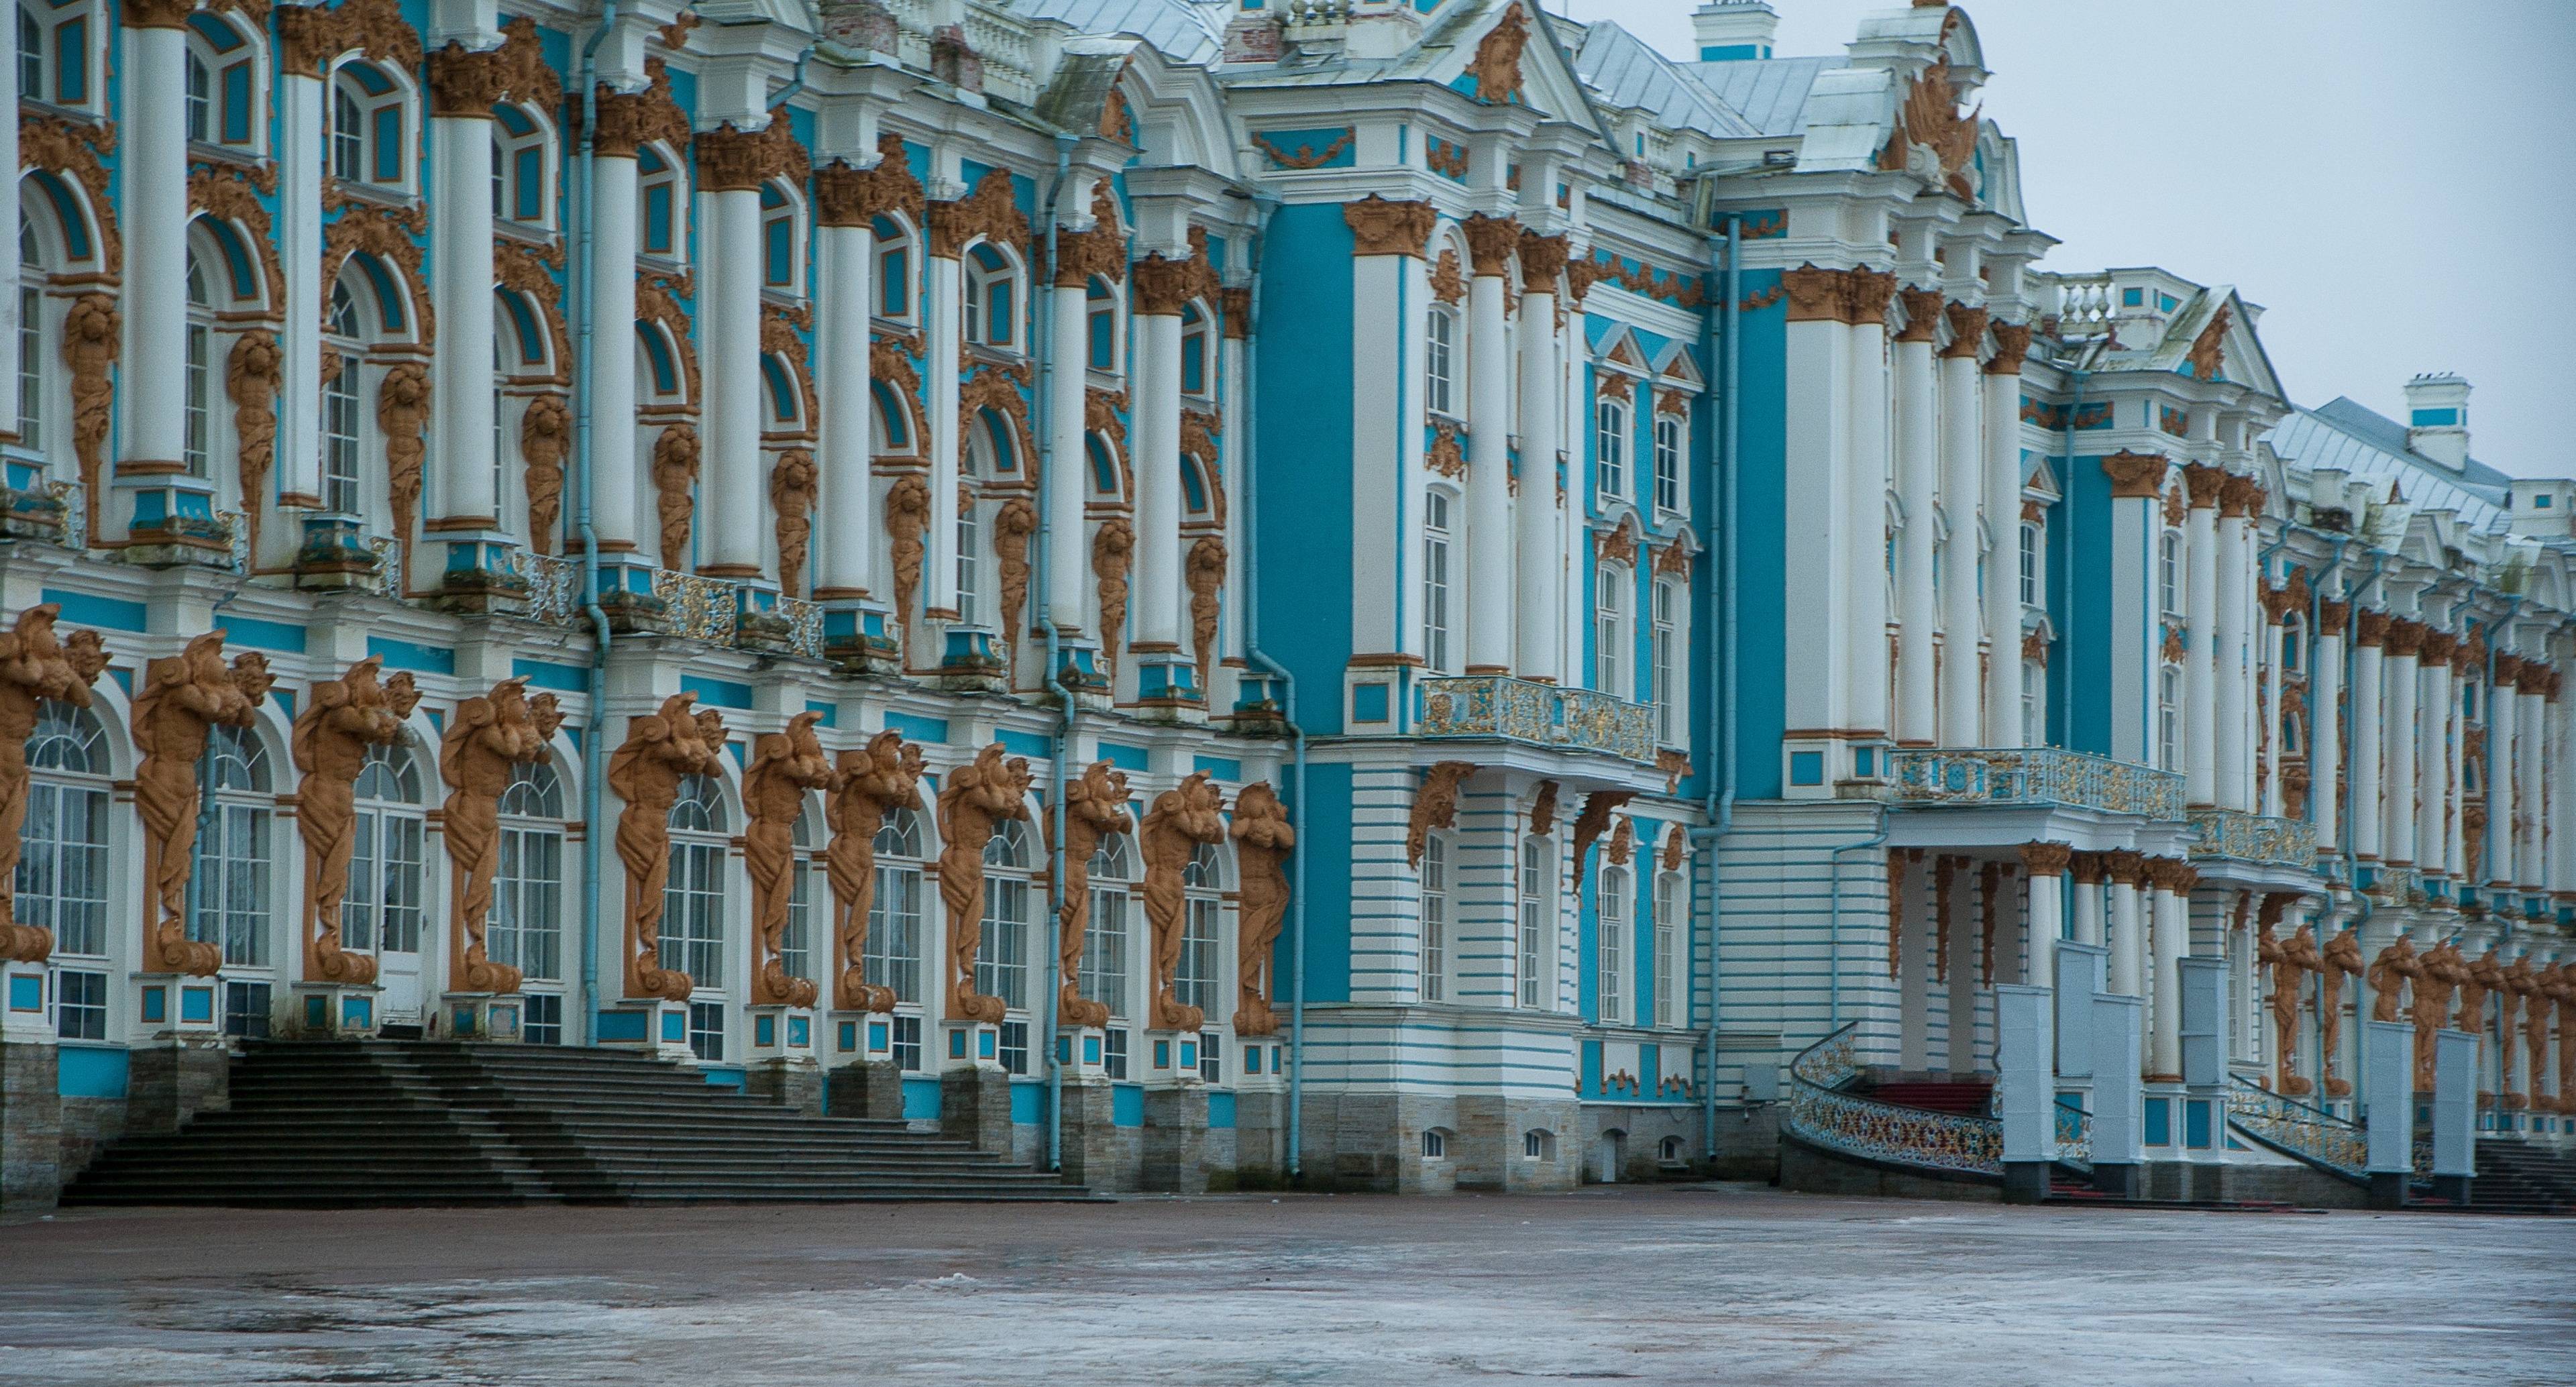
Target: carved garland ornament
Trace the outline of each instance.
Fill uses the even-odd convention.
[[[341,915],[355,843],[354,785],[373,747],[397,745],[419,696],[408,671],[379,683],[380,657],[369,656],[352,665],[340,679],[315,683],[292,729],[291,752],[299,776],[297,825],[305,851],[305,897],[302,926],[304,977],[357,986],[375,982],[379,962],[372,955],[344,953]]]
[[[1375,194],[1343,207],[1345,219],[1354,236],[1354,255],[1363,257],[1386,255],[1421,256],[1438,217],[1435,208],[1427,202],[1391,201]]]
[[[17,867],[24,847],[22,833],[29,802],[29,775],[25,745],[39,723],[43,701],[54,700],[85,708],[92,705],[91,687],[108,662],[100,634],[85,629],[58,638],[55,627],[60,604],[47,602],[22,609],[12,629],[0,638],[0,960],[41,964],[50,956],[55,939],[49,929],[14,922],[14,893]]]
[[[1463,73],[1473,82],[1475,99],[1488,104],[1520,104],[1523,82],[1521,59],[1529,38],[1527,14],[1516,4],[1508,6],[1499,20],[1483,37]]]
[[[1574,824],[1572,832],[1572,860],[1579,872],[1590,848],[1609,827],[1612,813],[1635,797],[1635,792],[1605,790],[1590,792]]]
[[[1030,222],[1017,205],[1011,174],[1006,169],[992,168],[986,171],[967,197],[953,201],[928,203],[927,216],[929,225],[928,254],[934,258],[957,260],[976,239],[990,240],[1025,249],[1031,242]]]
[[[95,221],[97,273],[111,278],[121,273],[123,261],[116,202],[109,196],[111,176],[102,159],[118,149],[117,127],[113,121],[75,122],[63,116],[20,115],[20,161],[22,170],[43,170],[65,175],[80,185],[86,196],[86,210]]]

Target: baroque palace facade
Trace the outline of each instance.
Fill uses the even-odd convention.
[[[2576,482],[2511,480],[2470,457],[2466,383],[2418,377],[2406,420],[2289,402],[2238,293],[2149,269],[2047,272],[2010,137],[1972,111],[1988,71],[1964,13],[1924,4],[1871,15],[1843,53],[1780,57],[1760,0],[1706,4],[1688,56],[1511,0],[342,0],[25,0],[14,33],[21,277],[0,351],[18,383],[0,547],[1,832],[16,853],[0,1020],[0,1144],[12,1198],[44,1199],[102,1144],[221,1104],[228,1051],[263,1036],[424,1036],[643,1049],[804,1110],[905,1117],[1112,1189],[1282,1178],[1426,1191],[1764,1167],[1786,1147],[1894,1167],[1998,1176],[1994,1119],[1891,1104],[1855,1086],[1990,1080],[2029,997],[2082,995],[2119,1019],[2055,1062],[2061,1147],[2192,1192],[2334,1166],[2358,1114],[2361,1021],[2410,1019],[2429,1060],[2439,1031],[2476,1033],[2487,1129],[2554,1140],[2576,1125],[2576,730],[2560,677],[2576,654]]]

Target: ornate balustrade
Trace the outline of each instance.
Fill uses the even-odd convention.
[[[1422,714],[1415,731],[1425,737],[1498,737],[1535,745],[1595,751],[1650,765],[1656,760],[1651,707],[1593,691],[1573,689],[1500,675],[1427,678],[1422,681]]]
[[[657,568],[653,574],[653,594],[664,605],[664,617],[670,634],[717,644],[731,644],[735,633],[737,608],[734,585],[721,579]]]
[[[2190,852],[2193,857],[2219,857],[2263,864],[2313,870],[2316,860],[2315,825],[2303,819],[2277,818],[2224,809],[2207,808],[2191,810],[2188,820],[2199,841]]]
[[[2233,1077],[2229,1093],[2227,1117],[2231,1127],[2268,1148],[2358,1182],[2367,1182],[2367,1139],[2364,1130],[2348,1120],[2288,1098],[2239,1077]]]
[[[582,577],[580,561],[556,556],[526,553],[519,556],[519,564],[528,583],[527,615],[531,620],[560,625],[571,625],[581,619],[582,595]]]
[[[1878,1102],[1839,1090],[1858,1071],[1853,1044],[1854,1022],[1806,1049],[1792,1063],[1788,1121],[1791,1132],[1813,1145],[1857,1158],[1919,1168],[2000,1176],[2003,1171],[2002,1125],[1996,1118],[1927,1111]]]
[[[1905,748],[1890,752],[1895,801],[1901,804],[1986,807],[2067,806],[2171,820],[2184,818],[2185,782],[2180,774],[2057,748],[1935,749]]]
[[[2060,1099],[2054,1106],[2056,1147],[2058,1162],[2081,1171],[2090,1171],[2092,1150],[2092,1117],[2079,1106]]]

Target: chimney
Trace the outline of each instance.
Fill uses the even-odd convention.
[[[2408,443],[2411,450],[2454,471],[2463,469],[2469,456],[2469,441],[2467,403],[2471,390],[2469,383],[2451,374],[2427,374],[2414,377],[2405,388],[2408,413]]]
[[[1710,0],[1692,14],[1700,62],[1712,62],[1767,59],[1771,57],[1778,15],[1765,0]]]

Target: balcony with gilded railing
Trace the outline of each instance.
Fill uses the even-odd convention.
[[[1880,1102],[1843,1090],[1859,1070],[1854,1049],[1857,1023],[1851,1023],[1801,1052],[1792,1062],[1787,1128],[1813,1146],[1860,1159],[1916,1168],[2000,1176],[2003,1172],[2002,1122],[1995,1117],[1932,1111]]]
[[[2069,807],[2173,821],[2184,817],[2185,791],[2181,774],[2074,751],[2045,748],[1944,749],[1900,748],[1889,753],[1894,802],[1902,806],[2015,808],[2022,807]]]
[[[2303,819],[2277,818],[2218,808],[2201,808],[2190,811],[2189,823],[2198,840],[2190,852],[2196,858],[2214,857],[2303,870],[2314,869],[2317,857],[2314,825]]]
[[[1601,693],[1497,675],[1430,677],[1420,682],[1421,712],[1415,731],[1423,737],[1498,738],[1539,746],[1599,752],[1642,764],[1654,764],[1657,757],[1651,707]]]

